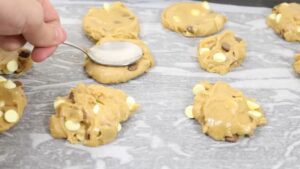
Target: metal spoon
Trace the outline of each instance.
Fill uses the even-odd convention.
[[[135,44],[127,42],[114,42],[113,44],[110,42],[100,45],[96,45],[88,49],[84,48],[81,47],[71,42],[65,40],[64,44],[74,48],[78,49],[87,55],[90,59],[99,64],[111,66],[126,66],[131,64],[135,62],[141,58],[143,53],[142,49],[138,46]],[[103,56],[109,56],[109,59],[107,58],[104,59]],[[121,52],[117,51],[120,50]]]
[[[63,44],[74,48],[78,49],[88,56],[88,57],[92,58],[91,57],[89,53],[88,49],[84,48],[81,47],[71,42],[67,41],[66,40]]]

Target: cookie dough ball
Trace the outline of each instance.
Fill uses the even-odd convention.
[[[300,41],[300,4],[298,3],[288,3],[284,2],[276,6],[272,9],[272,14],[269,15],[266,20],[268,26],[270,27],[278,34],[284,39],[287,41]]]
[[[23,90],[22,83],[20,82],[14,82],[10,80],[5,79],[3,76],[0,76],[0,133],[6,131],[17,124],[19,122],[23,115],[24,110],[27,104],[27,100]]]
[[[0,49],[0,74],[12,74],[14,73],[20,75],[26,72],[30,69],[32,68],[33,62],[31,58],[31,54],[29,50],[25,49],[21,49],[17,51],[7,51]]]
[[[236,37],[234,33],[230,31],[225,31],[224,33],[206,38],[206,39],[202,40],[198,46],[198,60],[200,64],[201,68],[209,72],[215,73],[224,74],[228,73],[232,69],[241,65],[245,58],[246,52],[246,45],[245,41],[238,37]]]
[[[241,136],[249,136],[254,134],[256,127],[261,125],[266,124],[266,120],[259,104],[256,103],[254,99],[250,99],[245,96],[242,92],[231,87],[227,84],[223,82],[216,82],[215,84],[211,84],[207,82],[203,82],[198,84],[193,88],[193,92],[195,95],[194,101],[194,105],[188,106],[185,113],[190,118],[195,118],[202,126],[202,131],[209,136],[216,140],[234,142]]]
[[[295,61],[293,65],[294,68],[297,73],[300,74],[300,53],[295,56]]]
[[[204,36],[210,35],[220,31],[224,26],[227,20],[227,18],[221,14],[215,12],[211,10],[207,2],[198,3],[192,2],[179,2],[181,3],[176,3],[172,5],[164,10],[161,16],[161,21],[164,27],[173,31],[178,32],[182,34],[187,37],[191,37]]]
[[[89,76],[101,83],[108,84],[114,84],[119,83],[126,82],[139,76],[143,74],[148,71],[148,69],[154,66],[154,60],[151,54],[149,49],[141,40],[135,39],[124,39],[106,38],[102,38],[96,45],[100,45],[107,42],[128,42],[133,43],[137,45],[143,50],[143,54],[141,58],[134,63],[130,65],[126,66],[109,66],[96,63],[89,58],[86,58],[86,60],[84,66],[85,70]]]
[[[138,20],[134,13],[127,8],[122,2],[116,2],[112,4],[105,3],[103,7],[98,8],[94,7],[90,9],[86,15],[83,20],[83,29],[87,35],[93,39],[93,40],[97,41],[104,37],[127,38],[137,38],[140,30]]]
[[[73,88],[68,97],[59,97],[54,101],[55,114],[50,117],[50,129],[51,135],[55,138],[66,138],[70,143],[75,144],[80,143],[87,146],[98,146],[110,142],[117,137],[117,133],[122,128],[120,123],[126,121],[134,112],[138,107],[133,98],[128,96],[123,92],[119,90],[105,87],[100,85],[91,85],[79,84],[77,87]]]

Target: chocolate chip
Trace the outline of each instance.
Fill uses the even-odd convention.
[[[188,26],[186,29],[188,32],[193,33],[194,33],[193,27],[192,26]]]
[[[138,66],[137,64],[132,64],[128,66],[128,69],[129,71],[133,71],[137,70]]]
[[[85,138],[86,140],[90,140],[91,137],[90,133],[86,133],[85,136]]]
[[[234,136],[226,136],[225,139],[227,142],[236,142],[238,139],[239,138],[237,134],[232,135]]]
[[[100,130],[97,134],[97,137],[100,137],[102,134]]]
[[[121,16],[125,17],[129,17],[130,15],[127,13],[125,13]]]
[[[28,50],[22,50],[19,52],[19,56],[23,58],[28,58],[30,55],[30,51]]]
[[[227,52],[230,51],[231,46],[229,46],[231,45],[225,42],[223,42],[222,45],[222,49]]]
[[[14,81],[14,83],[15,83],[17,87],[22,87],[23,86],[22,82],[18,81]]]
[[[284,38],[285,32],[286,32],[285,29],[281,29],[283,30],[280,30],[279,35],[280,33],[280,36]]]
[[[74,93],[72,91],[69,95],[69,99],[73,102],[71,103],[75,103],[74,97]]]
[[[120,24],[122,22],[117,20],[113,22],[115,23],[113,24]]]
[[[239,37],[235,37],[236,41],[241,42],[243,40]]]
[[[128,18],[131,20],[134,20],[135,18],[136,17],[132,16]]]

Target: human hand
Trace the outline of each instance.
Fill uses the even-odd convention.
[[[32,59],[37,62],[43,61],[54,52],[59,44],[63,43],[66,39],[66,33],[62,27],[60,23],[59,17],[57,13],[54,8],[48,0],[0,0],[0,48],[7,50],[15,50],[23,46],[27,41],[34,46],[32,53]]]

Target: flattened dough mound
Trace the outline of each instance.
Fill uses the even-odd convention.
[[[143,51],[143,55],[141,59],[140,59],[135,63],[131,65],[127,66],[121,66],[117,67],[101,65],[94,62],[89,58],[86,58],[86,60],[84,66],[85,70],[89,76],[101,83],[108,84],[114,84],[119,83],[126,82],[139,76],[143,74],[148,71],[148,69],[154,66],[154,60],[151,54],[149,49],[141,40],[135,39],[123,39],[107,38],[103,38],[96,44],[101,44],[105,42],[114,41],[127,41],[135,44],[141,47]]]
[[[266,120],[260,106],[252,99],[247,98],[242,92],[231,87],[227,84],[223,82],[216,82],[215,84],[211,84],[207,82],[203,82],[196,85],[193,90],[194,94],[196,95],[194,99],[194,104],[192,107],[192,115],[202,126],[202,132],[217,140],[233,142],[237,140],[241,136],[249,136],[254,134],[256,127],[262,125],[266,123]]]
[[[31,58],[31,53],[30,51],[26,49],[22,49],[15,51],[7,51],[0,49],[0,74],[12,74],[14,73],[20,75],[25,73],[32,68],[33,62]]]
[[[123,92],[119,90],[105,87],[100,85],[90,85],[80,84],[71,90],[69,96],[57,98],[54,104],[55,110],[55,114],[50,117],[50,129],[51,135],[55,138],[66,138],[70,143],[75,144],[80,143],[87,146],[98,146],[110,142],[117,137],[118,130],[120,130],[120,123],[126,121],[138,107],[138,106],[131,97],[129,97]]]
[[[293,65],[294,68],[297,73],[300,74],[300,53],[298,54],[296,54],[295,59],[295,61]]]
[[[272,14],[269,15],[266,20],[268,26],[270,27],[278,34],[284,39],[287,41],[300,41],[300,4],[298,3],[288,3],[284,2],[276,6],[272,9]]]
[[[235,36],[234,32],[229,31],[225,31],[224,33],[206,38],[201,41],[198,46],[198,60],[200,64],[201,68],[209,72],[222,74],[226,74],[234,68],[240,66],[244,60],[246,55],[246,45],[245,41]]]
[[[138,20],[134,13],[127,8],[122,2],[116,2],[110,5],[104,5],[104,7],[97,8],[95,7],[90,9],[86,15],[83,20],[83,29],[87,35],[93,39],[93,40],[97,41],[104,37],[127,38],[137,38],[140,30]]]
[[[23,115],[24,110],[27,104],[27,100],[23,90],[22,83],[20,82],[14,82],[10,80],[5,79],[4,77],[0,76],[0,133],[6,131],[17,124],[19,122]]]
[[[180,3],[176,3],[172,5],[164,10],[161,16],[161,21],[164,27],[173,31],[181,33],[185,36],[190,37],[205,36],[213,34],[219,31],[223,28],[225,23],[226,23],[227,19],[226,17],[209,9],[207,2],[200,3],[190,2],[182,2]]]

